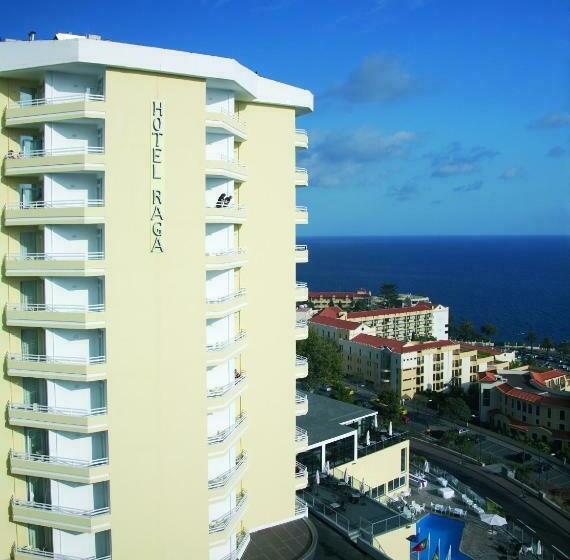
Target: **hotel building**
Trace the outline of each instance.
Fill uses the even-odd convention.
[[[306,397],[295,392],[296,379],[307,375],[307,361],[295,355],[295,341],[307,336],[307,324],[296,321],[295,302],[308,299],[306,286],[295,282],[296,263],[308,261],[307,247],[295,245],[295,223],[307,223],[307,210],[295,208],[295,187],[309,184],[306,170],[296,168],[295,150],[308,147],[307,133],[296,129],[296,117],[312,110],[312,93],[262,77],[231,59],[104,41],[97,37],[59,35],[51,41],[5,41],[0,43],[1,187],[4,221],[0,238],[4,261],[1,296],[5,307],[1,344],[7,356],[0,394],[7,407],[6,422],[0,431],[0,455],[10,458],[0,478],[0,557],[23,559],[141,559],[181,557],[232,560],[243,555],[256,533],[306,516],[306,507],[296,499],[297,479],[296,452],[306,441],[296,429],[296,416],[307,412]],[[268,330],[266,302],[271,298],[274,321]]]

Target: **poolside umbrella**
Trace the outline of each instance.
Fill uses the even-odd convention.
[[[481,521],[491,526],[491,527],[500,526],[507,524],[506,519],[496,514],[491,514],[481,513],[480,516]]]
[[[373,426],[374,428],[378,428],[378,422],[377,415],[374,415],[373,420]]]
[[[542,548],[541,541],[539,540],[537,541],[536,550],[536,556],[541,556],[542,554]]]
[[[318,469],[317,468],[315,475],[315,482],[317,486],[320,484],[320,474]]]
[[[369,429],[366,433],[366,446],[370,446],[370,432]]]
[[[344,481],[347,485],[349,481],[348,469],[345,469],[344,476]]]
[[[325,464],[325,471],[327,475],[331,474],[330,463],[331,462],[327,460]]]
[[[388,431],[388,435],[391,436],[393,435],[393,426],[392,421],[389,422]]]

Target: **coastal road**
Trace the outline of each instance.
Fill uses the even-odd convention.
[[[535,530],[539,538],[544,542],[554,545],[566,554],[570,556],[570,521],[563,515],[540,500],[530,495],[521,496],[521,490],[518,485],[477,465],[466,463],[456,456],[443,449],[415,440],[411,440],[412,451],[425,457],[430,461],[444,469],[472,488],[477,493],[483,497],[487,497],[501,505],[510,517],[516,518]]]

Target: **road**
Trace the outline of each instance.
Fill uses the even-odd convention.
[[[570,535],[570,521],[560,513],[535,497],[527,495],[521,497],[521,490],[518,485],[477,465],[463,463],[460,458],[444,450],[416,440],[411,440],[412,451],[422,455],[435,464],[440,466],[466,484],[483,497],[487,497],[501,505],[509,516],[516,518],[535,530],[541,540],[557,547],[566,554],[570,554],[570,545],[568,535]]]

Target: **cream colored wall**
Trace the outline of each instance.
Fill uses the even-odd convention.
[[[409,467],[409,441],[407,440],[400,443],[360,458],[355,462],[346,463],[338,468],[343,471],[347,468],[350,475],[355,477],[360,480],[364,479],[365,483],[372,487],[376,487],[385,484],[389,481],[408,473]],[[405,447],[407,451],[407,469],[403,473],[400,469],[400,450]],[[396,492],[400,492],[408,489],[408,481],[405,486],[400,487]]]
[[[381,550],[390,558],[394,560],[402,560],[410,557],[410,543],[406,538],[416,533],[416,523],[411,523],[405,527],[386,533],[375,538],[374,541],[375,546]]]
[[[113,557],[147,559],[169,556],[173,546],[181,547],[188,558],[207,558],[208,554],[205,329],[205,228],[203,214],[204,203],[205,85],[204,81],[109,69],[106,74],[106,252],[106,286],[110,479]],[[151,104],[154,99],[162,101],[165,109],[164,254],[150,252],[151,189],[150,184]]]
[[[295,158],[295,109],[257,104],[243,104],[239,117],[247,123],[248,139],[239,147],[239,158],[247,167],[249,177],[240,189],[240,202],[247,207],[247,219],[240,232],[240,242],[247,252],[247,264],[241,271],[241,286],[247,289],[248,304],[242,313],[242,325],[248,332],[248,347],[244,356],[244,364],[248,377],[248,390],[242,398],[250,420],[243,439],[245,449],[249,451],[249,466],[244,478],[244,487],[249,490],[250,505],[245,517],[246,528],[253,529],[277,523],[294,515],[294,481],[295,379],[294,369],[295,347],[294,329],[295,321],[295,191],[294,180]]]

